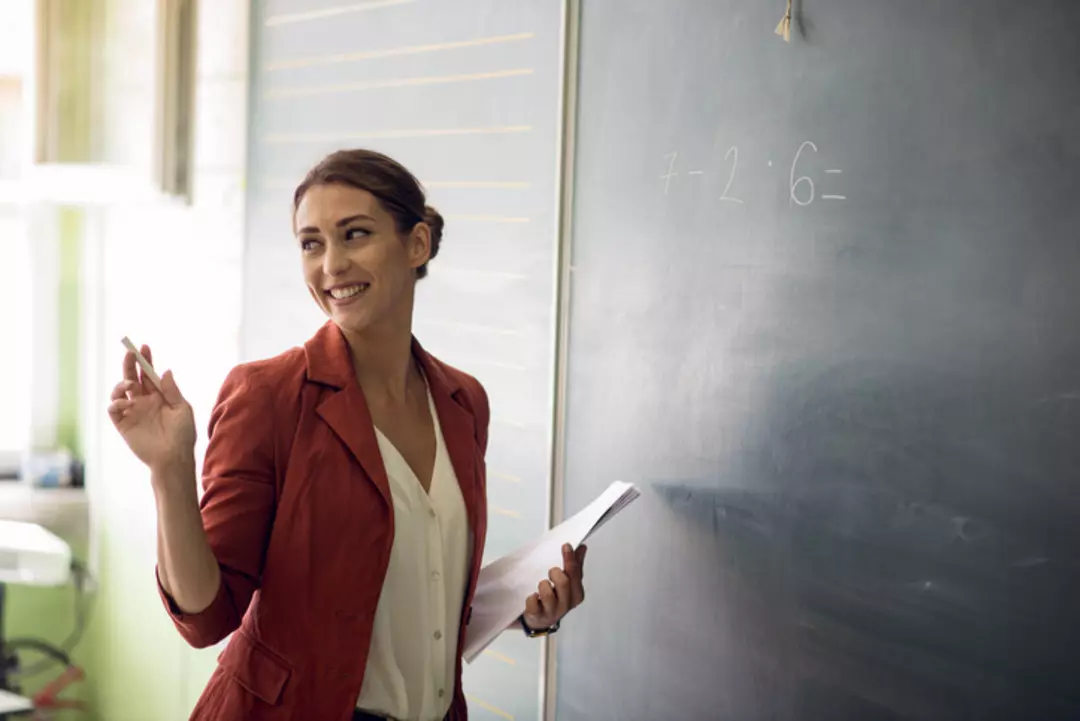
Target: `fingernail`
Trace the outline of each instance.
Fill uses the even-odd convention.
[[[571,545],[567,543],[568,544],[564,544],[563,549],[563,553],[567,553],[571,552]]]

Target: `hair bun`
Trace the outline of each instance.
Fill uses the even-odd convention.
[[[431,242],[430,259],[434,259],[438,253],[442,236],[444,225],[444,220],[440,213],[434,208],[430,206],[425,206],[423,220],[429,226],[431,234]]]

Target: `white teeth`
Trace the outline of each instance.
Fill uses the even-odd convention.
[[[367,284],[361,284],[352,286],[331,289],[329,292],[332,297],[339,300],[350,298],[362,292],[368,287]]]

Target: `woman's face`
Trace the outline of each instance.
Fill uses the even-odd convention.
[[[371,193],[347,185],[331,184],[314,186],[306,192],[296,210],[294,226],[302,257],[305,280],[313,299],[342,330],[358,334],[385,324],[408,323],[411,312],[416,269],[428,260],[430,253],[430,232],[425,224],[419,223],[405,238],[398,234],[394,219]]]

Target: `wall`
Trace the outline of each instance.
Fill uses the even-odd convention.
[[[216,660],[215,650],[194,651],[184,644],[161,609],[153,581],[156,520],[147,473],[128,451],[104,415],[109,391],[119,379],[122,335],[152,346],[158,369],[173,368],[178,382],[194,407],[201,432],[220,383],[238,356],[246,112],[247,4],[244,0],[200,0],[198,10],[198,46],[196,108],[195,190],[193,204],[120,202],[88,212],[84,247],[85,311],[81,413],[92,514],[92,552],[101,582],[87,641],[89,685],[95,718],[105,721],[178,721],[187,717]],[[137,69],[138,59],[153,57],[156,19],[145,11],[147,0],[107,0],[104,15],[113,44],[104,69],[105,106],[111,119],[138,118],[140,128],[132,130],[125,122],[106,122],[101,143],[111,161],[141,163],[145,158],[138,150],[124,150],[126,138],[142,139],[154,93],[151,76]]]

